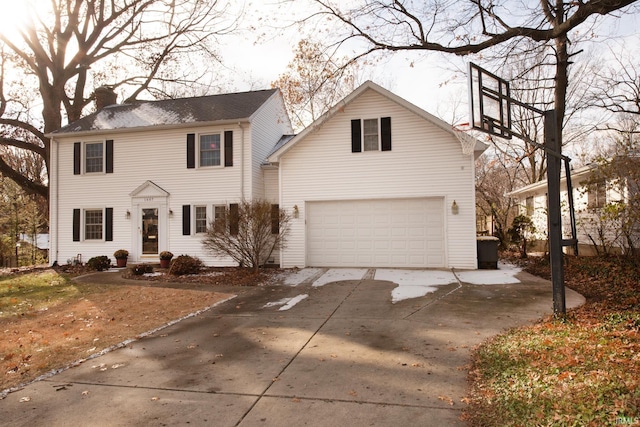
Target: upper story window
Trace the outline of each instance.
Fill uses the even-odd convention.
[[[113,140],[102,141],[76,142],[73,149],[74,159],[73,173],[76,175],[84,174],[103,173],[113,173]]]
[[[391,117],[382,117],[371,119],[355,119],[351,120],[351,140],[352,152],[373,151],[391,151]]]
[[[212,166],[220,166],[221,162],[221,145],[220,134],[210,134],[206,135],[200,135],[199,156],[199,167]]]
[[[92,142],[88,143],[85,143],[85,172],[88,173],[103,172],[104,158],[104,146],[102,142]]]
[[[378,120],[378,119],[367,119],[363,121],[363,145],[364,151],[377,151],[379,148]]]
[[[220,166],[229,167],[233,166],[233,131],[225,131],[222,133],[214,133],[197,135],[193,133],[187,134],[186,143],[186,165],[188,169],[194,169],[198,167]]]

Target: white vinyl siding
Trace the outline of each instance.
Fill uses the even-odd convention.
[[[237,265],[231,261],[215,257],[203,249],[200,236],[195,233],[195,206],[226,205],[240,201],[242,197],[253,198],[248,180],[252,175],[251,171],[240,166],[243,150],[246,156],[250,151],[247,147],[241,148],[243,131],[246,145],[252,139],[246,122],[243,130],[237,125],[153,130],[96,135],[91,140],[114,139],[114,163],[118,166],[111,175],[102,173],[79,175],[73,175],[73,144],[80,138],[70,137],[52,144],[52,164],[58,157],[58,164],[52,168],[51,251],[50,262],[57,261],[62,264],[81,253],[83,260],[100,255],[110,255],[118,249],[127,249],[130,253],[130,262],[156,261],[158,256],[141,259],[142,252],[136,252],[139,238],[138,223],[142,208],[159,208],[159,222],[165,241],[158,250],[169,250],[174,253],[198,256],[206,265],[221,266]],[[234,166],[186,169],[186,138],[188,133],[203,134],[222,134],[228,130],[234,131]],[[107,242],[88,241],[72,242],[72,210],[78,207],[78,195],[82,196],[82,206],[113,206],[113,241]],[[191,205],[191,236],[182,236],[182,205]],[[166,192],[168,196],[150,187],[132,198],[131,193],[148,180]],[[273,140],[260,142],[271,147],[278,140],[279,136]],[[247,180],[241,182],[243,174]],[[257,173],[262,176],[259,167]]]
[[[306,253],[308,238],[305,234],[307,214],[305,210],[306,203],[326,201],[419,198],[438,198],[443,201],[444,255],[445,267],[476,268],[474,165],[473,156],[463,155],[460,144],[451,133],[373,90],[367,90],[315,130],[309,133],[280,158],[281,208],[291,212],[296,204],[299,208],[299,218],[292,219],[290,236],[281,258],[281,267],[305,266],[307,261]],[[367,156],[351,152],[351,120],[355,117],[391,117],[392,127],[393,151],[369,152]],[[455,199],[459,209],[457,215],[452,214],[450,207]]]

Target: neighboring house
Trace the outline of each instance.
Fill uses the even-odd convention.
[[[576,217],[578,245],[580,255],[592,255],[596,253],[594,244],[600,246],[604,241],[616,251],[620,250],[618,227],[612,227],[612,223],[607,224],[600,219],[603,207],[627,200],[626,188],[620,188],[603,180],[594,182],[588,185],[598,170],[597,165],[590,164],[571,171],[571,180],[573,188],[574,208]],[[546,246],[548,226],[547,209],[547,180],[536,182],[509,193],[509,196],[517,198],[520,209],[520,214],[525,215],[532,219],[536,232],[532,237],[537,240],[536,250],[548,250]],[[561,201],[563,224],[562,223],[563,238],[571,239],[571,229],[569,207],[566,180],[566,176],[561,176]]]
[[[111,254],[117,249],[128,249],[130,262],[156,261],[161,250],[198,256],[208,265],[234,265],[230,259],[215,258],[201,247],[201,234],[221,210],[243,199],[263,198],[293,214],[288,242],[273,261],[284,267],[395,267],[476,268],[474,158],[487,147],[478,141],[474,155],[464,155],[451,126],[373,83],[368,81],[297,136],[293,136],[280,91],[272,90],[194,98],[108,106],[53,133],[51,183],[51,262]]]
[[[34,235],[30,234],[22,233],[20,235],[20,240],[25,242],[35,247],[40,250],[48,251],[49,247],[49,234],[43,233],[39,233],[35,235],[35,241],[34,239]]]

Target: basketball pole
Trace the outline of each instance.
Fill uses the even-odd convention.
[[[575,224],[570,177],[569,158],[562,155],[560,141],[561,129],[558,125],[556,109],[544,111],[510,97],[509,82],[475,64],[469,62],[469,89],[470,121],[473,129],[503,138],[510,139],[515,136],[543,150],[547,160],[547,203],[550,265],[552,282],[553,310],[555,316],[566,316],[566,308],[564,278],[563,246],[573,245],[577,253],[577,239],[575,235]],[[541,144],[515,132],[511,126],[511,109],[514,104],[542,116],[544,120],[544,143]],[[563,161],[566,167],[567,185],[572,222],[572,239],[563,240],[562,231],[562,217],[560,192],[561,172]],[[493,115],[484,112],[493,105]]]
[[[548,213],[549,227],[549,246],[553,301],[554,316],[566,316],[566,307],[564,281],[562,223],[560,193],[560,182],[562,163],[562,157],[547,154]],[[559,145],[557,123],[555,110],[544,111],[544,144],[550,152],[560,153],[562,149]]]

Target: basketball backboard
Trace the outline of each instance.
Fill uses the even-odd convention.
[[[470,124],[472,128],[481,131],[506,139],[511,139],[512,135],[511,128],[511,102],[509,82],[495,75],[473,63],[469,63]]]

